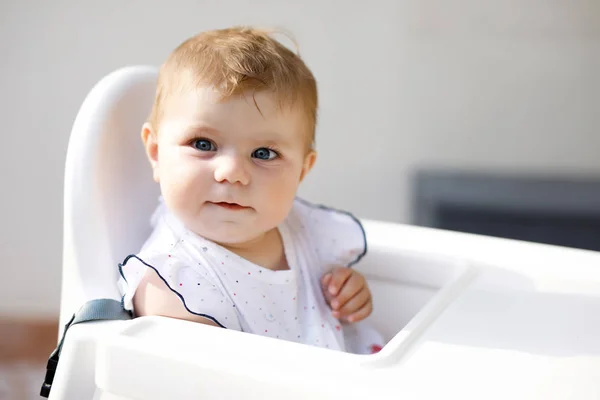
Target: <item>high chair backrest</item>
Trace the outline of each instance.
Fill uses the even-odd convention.
[[[142,125],[150,113],[156,87],[157,69],[153,67],[136,66],[121,69],[108,75],[93,87],[79,110],[71,132],[66,159],[64,197],[64,236],[61,311],[61,328],[84,302],[97,298],[121,299],[117,288],[118,264],[128,254],[137,251],[149,233],[150,227],[150,217],[157,204],[159,189],[152,179],[150,166],[146,158],[140,135]]]

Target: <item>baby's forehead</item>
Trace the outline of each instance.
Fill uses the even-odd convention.
[[[224,97],[218,90],[208,87],[174,92],[165,104],[161,125],[166,124],[174,128],[176,124],[178,130],[187,130],[191,134],[203,131],[211,131],[224,135],[231,132],[246,133],[246,137],[253,137],[270,140],[298,138],[300,143],[305,143],[308,138],[304,113],[300,107],[293,107],[281,103],[275,94],[266,91],[246,92],[241,94]]]
[[[232,118],[241,119],[248,123],[256,125],[283,124],[300,126],[304,124],[305,116],[301,107],[285,102],[274,93],[267,91],[248,91],[226,96],[213,87],[202,86],[172,93],[166,100],[164,104],[164,117],[182,116],[210,123],[230,123]]]

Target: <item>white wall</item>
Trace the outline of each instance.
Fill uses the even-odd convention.
[[[318,135],[319,163],[301,192],[309,199],[352,211],[362,217],[408,222],[409,172],[424,164],[444,167],[558,173],[600,173],[600,3],[596,0],[513,0],[475,1],[376,0],[363,2],[308,0],[298,1],[256,0],[151,2],[138,0],[101,2],[10,0],[0,2],[0,113],[2,120],[0,163],[2,182],[0,240],[0,314],[55,316],[58,311],[61,258],[63,163],[71,124],[86,93],[97,80],[110,71],[127,64],[159,64],[174,46],[197,31],[241,23],[277,25],[287,27],[297,36],[302,53],[320,82],[322,105]]]

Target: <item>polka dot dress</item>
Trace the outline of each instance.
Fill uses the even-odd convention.
[[[178,294],[188,311],[205,317],[226,328],[343,351],[366,354],[380,348],[383,343],[381,336],[365,321],[345,327],[332,316],[321,290],[320,279],[334,265],[352,265],[366,253],[365,235],[360,223],[349,214],[313,205],[297,198],[289,215],[279,228],[290,270],[274,271],[259,266],[188,230],[161,204],[153,217],[154,231],[139,253],[128,257],[120,266],[121,277],[119,281],[125,309],[133,310],[132,299],[138,284],[148,268],[154,269],[172,290]]]

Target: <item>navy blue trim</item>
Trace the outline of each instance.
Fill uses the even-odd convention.
[[[172,288],[162,276],[156,268],[150,265],[138,257],[137,255],[131,254],[125,258],[123,262],[118,264],[119,272],[123,279],[127,282],[123,272],[123,268],[132,257],[136,259],[146,266],[154,270],[160,278],[170,290],[178,296],[182,302],[187,311],[192,314],[197,315],[212,321],[222,328],[228,329],[224,325],[220,323],[217,319],[211,316],[206,314],[198,313],[191,311],[188,307],[182,295]]]
[[[121,296],[120,303],[121,307],[124,311],[129,312],[133,319],[134,317],[135,319],[135,315],[133,311],[134,310],[126,310],[125,307],[124,301],[125,295]],[[122,273],[121,276],[123,276]],[[124,276],[123,279],[125,279]],[[119,266],[121,265],[120,263]]]
[[[303,204],[312,208],[333,212],[345,215],[349,217],[357,223],[361,230],[363,237],[364,248],[363,252],[356,257],[356,259],[348,264],[347,267],[351,267],[357,263],[366,255],[367,251],[367,244],[366,233],[362,224],[359,219],[349,212],[342,210],[334,209],[334,208],[318,204],[315,204],[303,199],[296,197],[296,200]]]

